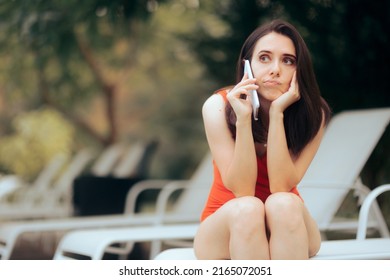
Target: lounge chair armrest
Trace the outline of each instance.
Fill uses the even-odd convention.
[[[187,187],[189,180],[176,180],[178,181],[173,181],[166,185],[159,194],[156,204],[156,213],[162,216],[166,213],[167,208],[169,199],[172,194],[177,191],[185,189]]]
[[[371,207],[373,203],[379,195],[387,191],[390,191],[390,184],[386,184],[377,187],[370,192],[364,200],[362,204],[361,208],[359,212],[359,220],[357,232],[357,237],[355,237],[359,240],[362,240],[366,238],[367,227],[368,223],[368,218],[370,210]]]
[[[339,189],[342,187],[346,187],[346,185],[345,183],[341,183],[336,181],[325,181],[327,182],[321,181],[305,181],[298,184],[298,188],[302,188],[321,189]],[[354,185],[350,186],[347,186],[348,188],[353,189],[354,189]]]
[[[125,213],[133,213],[135,212],[136,204],[138,198],[141,193],[148,190],[159,190],[163,189],[166,185],[173,181],[171,180],[143,180],[136,183],[132,186],[130,190],[127,194],[125,205]]]
[[[309,181],[305,181],[298,184],[298,188],[319,189],[334,189],[332,190],[341,189],[346,189],[354,191],[354,196],[358,197],[359,201],[359,205],[361,205],[365,197],[369,194],[371,190],[365,185],[363,183],[360,177],[356,179],[356,181],[352,184],[346,184],[345,182],[329,181],[314,181],[316,180]]]

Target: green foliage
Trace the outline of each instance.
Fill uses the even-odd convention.
[[[42,0],[15,0],[0,2],[0,57],[13,57],[8,62],[8,68],[5,75],[14,77],[7,81],[9,90],[5,90],[5,94],[12,99],[16,90],[24,97],[32,97],[31,101],[37,103],[47,102],[59,104],[66,110],[74,113],[75,109],[84,107],[93,97],[104,92],[106,85],[103,79],[105,75],[100,66],[105,63],[110,67],[118,69],[125,64],[117,61],[126,62],[126,59],[112,59],[115,48],[119,40],[127,40],[129,45],[135,39],[139,24],[148,19],[162,0],[91,0],[79,1],[71,0],[67,1],[59,0],[48,1]],[[27,84],[25,77],[29,72]]]
[[[13,120],[12,125],[14,132],[11,134],[0,139],[0,165],[8,172],[20,175],[27,180],[33,179],[39,172],[55,155],[62,154],[66,156],[70,156],[72,152],[74,133],[74,128],[63,118],[57,112],[47,108],[45,108],[35,111],[27,112],[20,115]]]

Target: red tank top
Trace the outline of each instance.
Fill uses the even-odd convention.
[[[201,222],[217,210],[220,207],[228,201],[236,197],[229,189],[227,189],[224,185],[222,181],[221,175],[215,162],[213,162],[214,170],[214,178],[206,205],[202,213],[201,218]],[[268,197],[271,193],[270,191],[269,184],[267,165],[267,158],[266,153],[260,157],[257,157],[257,177],[255,191],[255,196],[264,202],[265,202]],[[289,191],[300,196],[296,186]],[[226,91],[217,92],[226,100]]]

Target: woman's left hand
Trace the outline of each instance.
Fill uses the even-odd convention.
[[[296,72],[294,72],[290,85],[289,89],[283,94],[271,103],[271,108],[275,109],[278,111],[282,112],[292,104],[296,102],[300,99],[300,95],[299,90],[298,83],[296,79]]]

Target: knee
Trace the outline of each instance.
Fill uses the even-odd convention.
[[[294,194],[285,192],[278,192],[280,193],[275,193],[268,197],[265,204],[265,213],[267,221],[270,227],[274,225],[283,225],[286,229],[290,229],[292,230],[304,223],[302,204],[299,197]]]
[[[259,198],[253,197],[248,196],[246,197],[242,197],[235,199],[234,205],[231,209],[230,221],[229,222],[231,229],[241,232],[243,235],[245,231],[249,234],[260,227],[265,227],[265,211],[263,202]]]
[[[231,208],[232,212],[232,213],[231,217],[235,220],[249,219],[262,216],[264,213],[264,206],[263,202],[259,199],[255,197],[247,196],[244,197],[236,198],[234,202],[234,206]]]

